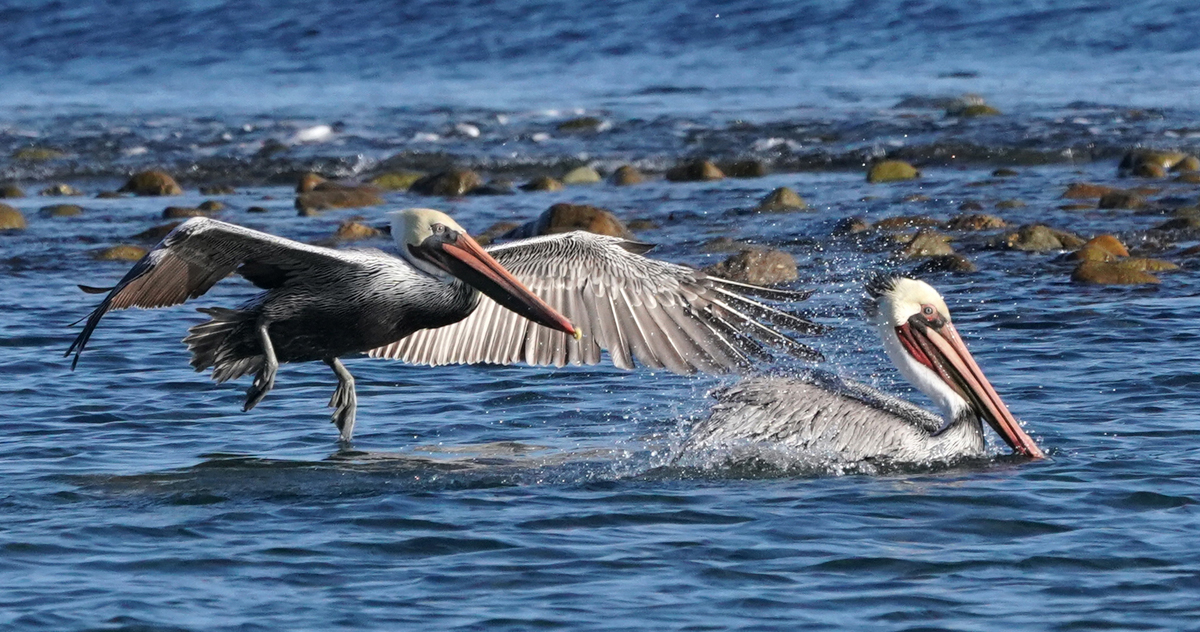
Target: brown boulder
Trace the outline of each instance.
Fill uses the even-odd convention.
[[[751,159],[723,162],[718,167],[726,176],[736,178],[759,178],[768,175],[768,170],[766,164],[759,160]]]
[[[495,223],[480,234],[474,236],[478,243],[485,246],[490,244],[496,239],[508,233],[521,226],[521,225],[515,222],[507,221],[503,221]]]
[[[793,281],[798,278],[797,264],[791,255],[783,251],[772,249],[748,249],[737,253],[719,263],[704,269],[704,273],[738,282],[760,285],[773,285]]]
[[[77,205],[69,204],[58,204],[45,206],[39,209],[39,215],[43,217],[74,217],[83,214],[83,208]]]
[[[1083,239],[1071,233],[1039,224],[1021,226],[1017,233],[1007,235],[1004,241],[1006,246],[1011,249],[1032,252],[1042,252],[1056,250],[1070,250],[1079,248],[1085,243]]]
[[[1192,171],[1182,173],[1172,180],[1174,182],[1189,184],[1200,184],[1200,172]]]
[[[372,238],[382,236],[383,232],[376,228],[356,221],[349,220],[340,223],[333,236],[338,240],[347,241],[352,241]]]
[[[1125,265],[1121,262],[1082,261],[1074,270],[1071,275],[1071,280],[1076,283],[1089,284],[1111,284],[1122,285],[1155,284],[1160,282],[1158,278],[1144,271]]]
[[[633,235],[615,215],[607,210],[593,206],[560,203],[552,206],[537,218],[509,231],[499,237],[507,239],[521,238],[582,230],[598,234],[632,239]]]
[[[362,188],[341,188],[329,190],[314,190],[296,195],[295,206],[301,216],[308,216],[320,211],[338,208],[355,208],[379,205],[386,203],[372,186]]]
[[[1175,172],[1193,172],[1200,171],[1200,159],[1193,155],[1188,155],[1170,168],[1170,171]]]
[[[14,184],[5,184],[0,186],[0,199],[9,198],[23,198],[26,194],[21,188]]]
[[[984,214],[963,214],[950,219],[943,227],[952,230],[977,231],[1004,228],[1008,226],[1007,222],[1000,218],[992,215]]]
[[[807,208],[807,204],[795,191],[788,187],[778,187],[762,199],[756,208],[758,211],[773,212],[780,211],[799,210]]]
[[[847,217],[840,220],[834,225],[833,232],[834,235],[846,235],[858,233],[865,231],[872,227],[863,217]]]
[[[23,215],[15,208],[6,204],[0,203],[0,230],[22,230],[27,228],[27,223]]]
[[[302,193],[312,191],[316,189],[318,185],[328,182],[325,178],[313,172],[308,172],[301,175],[296,187],[296,193]]]
[[[560,181],[565,185],[571,185],[594,184],[601,182],[602,178],[598,172],[593,168],[585,165],[573,169],[564,174]]]
[[[555,179],[548,176],[540,176],[518,187],[522,190],[527,191],[559,191],[564,189],[563,183]]]
[[[140,260],[148,252],[144,247],[122,244],[92,252],[92,258],[101,261],[119,261],[132,262]]]
[[[1166,171],[1187,158],[1187,154],[1176,151],[1163,151],[1144,149],[1135,149],[1128,152],[1124,155],[1118,167],[1118,175],[1122,176],[1129,175],[1142,175],[1146,177],[1162,177],[1157,175]]]
[[[117,192],[132,193],[139,196],[156,196],[179,195],[183,193],[182,189],[170,175],[164,172],[152,170],[134,174]]]
[[[996,203],[996,209],[1007,210],[1022,208],[1027,206],[1025,202],[1019,199],[1005,199],[1007,200],[1002,200]]]
[[[1167,171],[1161,165],[1153,163],[1144,162],[1136,165],[1129,174],[1136,177],[1151,178],[1161,178],[1166,177]]]
[[[450,170],[436,173],[420,178],[410,186],[409,192],[425,195],[449,197],[458,197],[483,184],[479,175],[472,170]]]
[[[920,177],[920,173],[917,169],[907,162],[895,160],[883,160],[870,165],[866,178],[868,183],[879,183],[914,179]]]
[[[698,159],[682,163],[668,170],[665,175],[666,180],[674,182],[707,181],[724,179],[725,175],[713,162]]]
[[[1098,208],[1105,209],[1136,209],[1143,208],[1146,204],[1145,198],[1131,191],[1115,190],[1105,194],[1099,199]]]
[[[371,179],[368,183],[383,190],[400,191],[406,191],[417,181],[427,174],[411,171],[398,171],[396,172],[389,172],[380,174]]]
[[[225,204],[219,201],[211,200],[207,200],[199,204],[197,208],[201,210],[212,213],[218,212],[225,209]]]
[[[1099,198],[1113,191],[1114,187],[1088,183],[1072,183],[1064,193],[1062,197],[1068,199],[1082,199]]]
[[[625,186],[639,184],[645,180],[644,176],[635,168],[629,165],[623,165],[614,171],[609,180],[611,184],[619,186]]]
[[[949,244],[950,238],[949,236],[930,229],[922,229],[913,237],[911,241],[900,250],[899,255],[904,258],[913,258],[950,255],[955,254],[953,247]]]
[[[938,226],[942,223],[930,217],[917,215],[919,216],[898,216],[881,219],[873,225],[876,229],[889,231],[900,230],[916,227],[931,227]]]

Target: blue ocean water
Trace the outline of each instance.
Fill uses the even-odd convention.
[[[1200,380],[1196,232],[1154,230],[1175,209],[1197,204],[1196,185],[1155,180],[1146,211],[1063,210],[1062,190],[1077,180],[1132,186],[1116,177],[1116,157],[1135,144],[1196,151],[1200,80],[1193,3],[1018,2],[598,3],[525,1],[517,3],[266,3],[8,2],[0,5],[0,177],[33,192],[60,180],[84,189],[85,197],[4,199],[27,216],[30,228],[0,236],[0,630],[652,629],[1179,630],[1197,627]],[[721,260],[702,246],[720,236],[779,246],[797,258],[812,312],[835,331],[811,342],[829,357],[826,368],[920,400],[894,373],[857,309],[862,280],[884,265],[911,272],[917,263],[890,261],[886,236],[834,237],[837,220],[923,214],[944,221],[974,201],[1014,226],[1038,221],[1086,235],[1114,232],[1137,253],[1179,263],[1160,285],[1105,289],[1071,284],[1060,256],[990,248],[1002,233],[954,233],[956,247],[980,267],[975,275],[930,274],[988,377],[1052,458],[1036,464],[998,455],[984,462],[871,476],[749,463],[672,467],[674,446],[709,405],[708,390],[733,380],[596,368],[416,367],[363,358],[348,359],[360,391],[360,425],[352,448],[340,450],[325,408],[334,380],[324,365],[285,365],[275,391],[252,413],[240,413],[245,382],[217,385],[190,370],[180,337],[203,317],[187,307],[109,315],[75,373],[61,356],[94,299],[74,287],[115,282],[130,264],[93,261],[92,253],[160,223],[164,205],[196,206],[199,183],[233,183],[220,218],[309,242],[329,237],[340,221],[405,205],[439,206],[475,233],[500,220],[527,220],[557,201],[595,204],[650,223],[637,238],[660,244],[654,256],[701,266]],[[388,206],[297,217],[291,204],[296,170],[362,178],[391,165],[468,164],[503,179],[588,163],[604,169],[629,161],[651,171],[690,155],[758,158],[773,166],[771,176],[704,183],[573,187],[562,192],[438,199],[388,192]],[[94,198],[136,167],[167,166],[187,189],[180,198]],[[892,108],[904,98],[953,96],[978,92],[1006,114],[967,122],[934,108]],[[922,163],[922,180],[885,185],[864,183],[862,160],[894,153]],[[742,213],[776,186],[794,187],[812,206],[807,213]],[[234,305],[254,290],[231,279],[193,305]],[[586,114],[612,125],[592,134],[565,134],[556,124]],[[37,163],[8,156],[24,146],[55,146],[64,157]],[[38,209],[57,200],[82,205],[80,217],[43,217]],[[992,179],[994,166],[1016,164],[1019,177]],[[772,370],[803,366],[783,357]],[[269,140],[286,148],[264,156]]]

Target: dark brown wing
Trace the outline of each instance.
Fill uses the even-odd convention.
[[[328,273],[339,267],[358,267],[357,254],[308,245],[261,232],[207,218],[192,218],[177,227],[131,268],[114,287],[105,289],[80,286],[87,293],[109,293],[86,318],[86,325],[64,355],[75,354],[72,370],[101,318],[109,311],[133,307],[154,308],[176,305],[204,294],[219,281],[236,271],[259,287],[273,288],[306,273],[317,271]]]
[[[598,364],[605,349],[617,367],[633,369],[634,363],[684,373],[702,372],[717,373],[746,367],[767,355],[765,346],[781,347],[796,355],[817,360],[821,355],[776,328],[812,334],[825,328],[754,299],[750,295],[772,300],[802,300],[808,293],[777,290],[726,281],[686,267],[641,256],[650,246],[580,231],[519,241],[490,248],[489,252],[533,292],[566,317],[584,334],[580,340],[535,324],[482,296],[474,313],[456,324],[436,329],[421,330],[397,342],[369,351],[369,355],[420,364],[486,363],[507,364],[522,362],[535,365]]]

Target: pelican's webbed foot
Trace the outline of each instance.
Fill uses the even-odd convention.
[[[338,384],[328,405],[335,409],[332,417],[332,421],[340,431],[340,439],[347,442],[351,439],[355,425],[357,402],[354,377],[337,358],[326,358],[325,363],[331,367],[338,378]]]
[[[277,371],[279,366],[268,331],[269,321],[261,320],[256,328],[264,359],[262,368],[257,372],[253,383],[247,391],[247,398],[242,412],[252,410],[267,394],[273,388]]]

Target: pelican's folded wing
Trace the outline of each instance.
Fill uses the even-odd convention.
[[[335,273],[339,268],[358,266],[356,258],[340,251],[308,245],[239,226],[202,217],[189,219],[174,229],[154,248],[135,264],[114,287],[101,289],[79,286],[87,293],[108,292],[101,302],[86,318],[86,325],[64,355],[76,354],[71,368],[78,364],[79,357],[100,320],[108,311],[133,307],[154,308],[176,305],[204,294],[219,281],[235,271],[259,287],[268,288],[278,287],[302,275],[316,272]]]
[[[566,317],[583,333],[580,339],[535,324],[484,297],[470,317],[447,327],[419,331],[401,340],[370,351],[368,355],[427,365],[463,363],[524,363],[536,365],[598,364],[605,349],[617,367],[633,368],[634,364],[682,373],[702,372],[717,373],[746,367],[767,355],[766,346],[779,347],[804,358],[819,359],[820,354],[779,330],[784,329],[807,334],[819,333],[824,327],[751,298],[792,301],[807,298],[808,293],[764,288],[715,278],[690,268],[643,257],[650,245],[582,232],[573,232],[518,241],[490,248],[489,252],[533,292]]]

